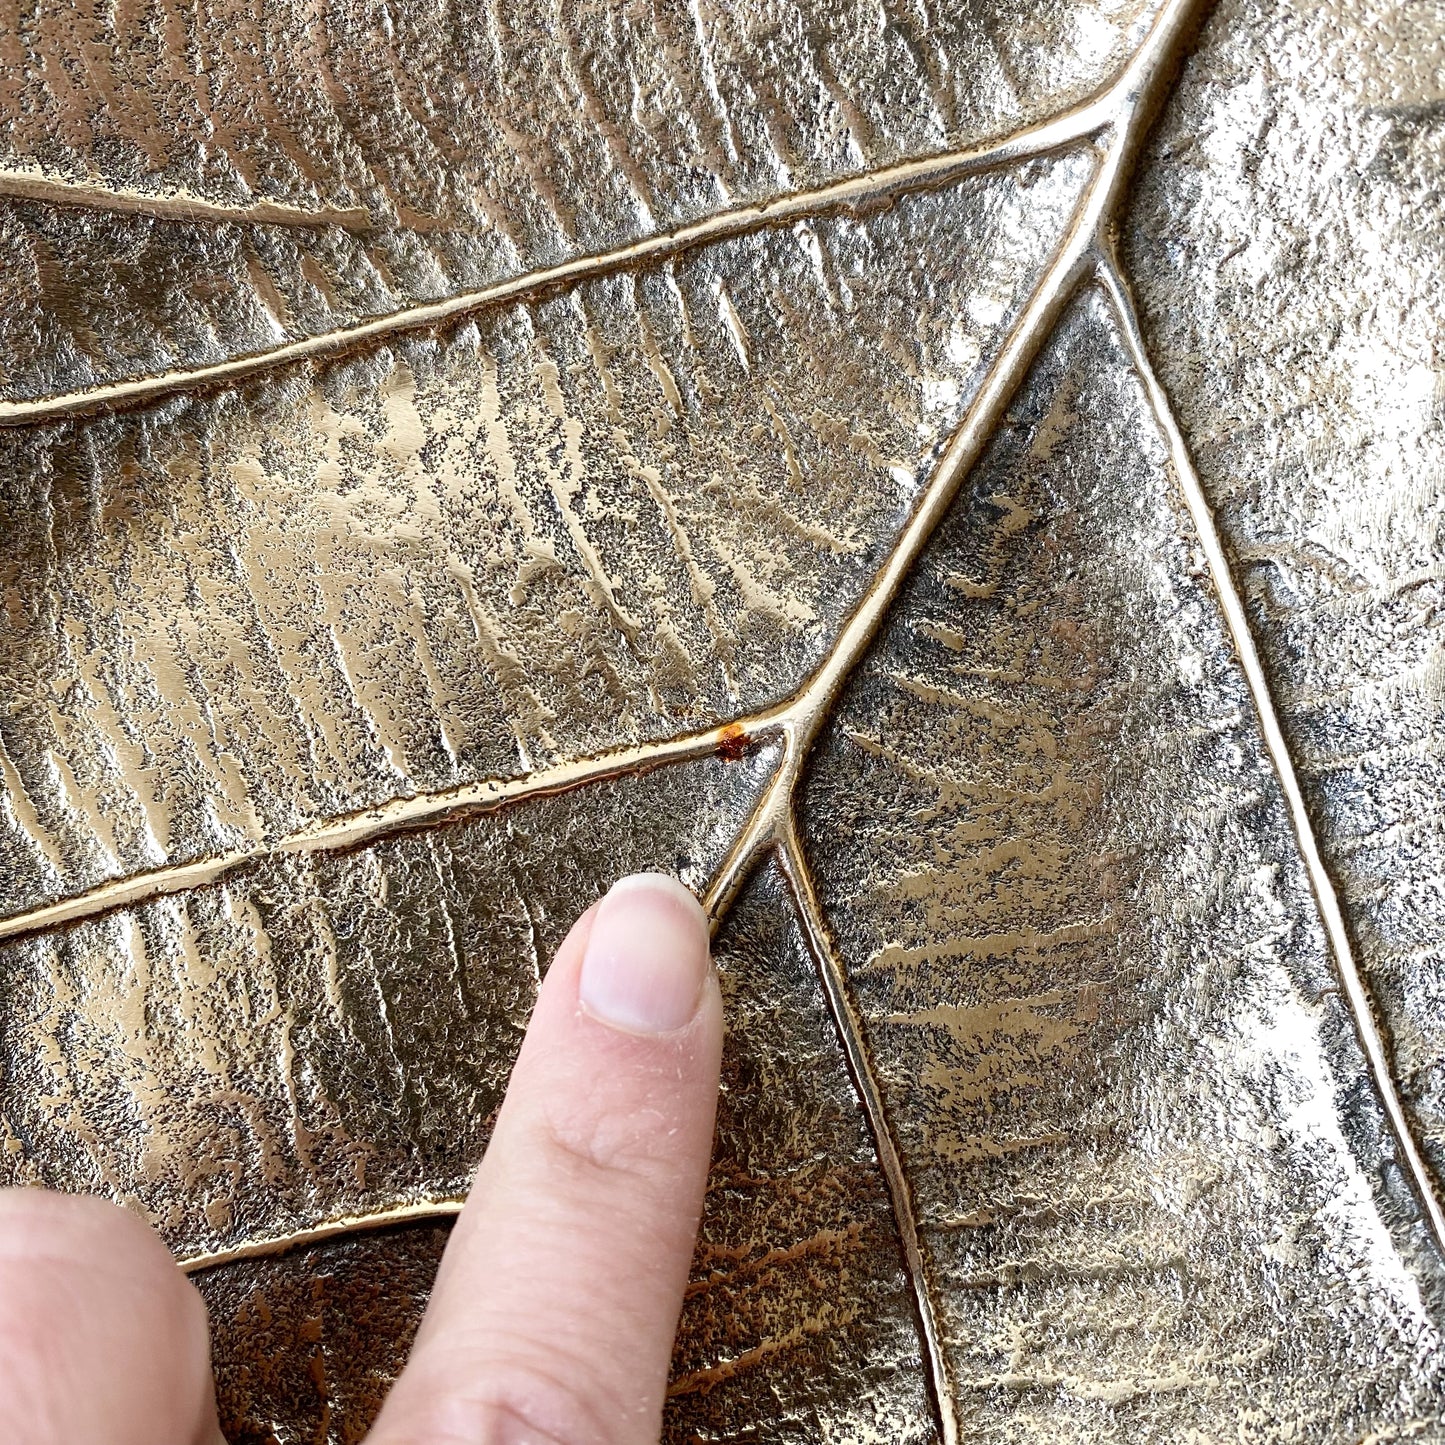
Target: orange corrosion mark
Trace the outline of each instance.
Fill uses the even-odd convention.
[[[723,729],[716,750],[718,755],[726,761],[731,762],[740,760],[748,751],[749,741],[741,724],[732,722]]]

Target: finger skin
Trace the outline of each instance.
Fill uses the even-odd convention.
[[[214,1445],[219,1442],[204,1303],[156,1235],[137,1219],[108,1201],[32,1189],[0,1189],[0,1439],[8,1445]]]
[[[579,975],[596,908],[574,927],[546,978],[488,1150],[451,1239],[410,1362],[384,1408],[369,1445],[656,1445],[670,1357],[697,1229],[711,1150],[722,1038],[721,999],[710,969],[691,1022],[663,1035],[637,1035],[602,1023],[578,1003]]]

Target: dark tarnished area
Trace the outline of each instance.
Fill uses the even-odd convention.
[[[571,920],[624,871],[676,871],[712,911],[729,1027],[716,1156],[673,1369],[667,1441],[1376,1444],[1444,1438],[1441,1170],[1445,1170],[1445,843],[1440,715],[1442,6],[1108,0],[484,4],[160,4],[26,8],[0,27],[0,1181],[107,1193],[152,1221],[193,1272],[210,1305],[224,1426],[235,1445],[357,1442],[400,1366],[551,954]]]
[[[245,1260],[201,1274],[197,1280],[210,1316],[220,1421],[230,1445],[270,1445],[279,1439],[359,1441],[378,1411],[419,1324],[449,1232],[449,1224],[432,1221],[378,1229],[304,1246],[291,1253]]]

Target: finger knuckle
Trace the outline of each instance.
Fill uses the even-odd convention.
[[[545,1120],[545,1144],[568,1172],[595,1186],[610,1184],[633,1188],[653,1188],[671,1171],[666,1138],[660,1140],[658,1122],[646,1113],[624,1114],[573,1109],[550,1111]]]
[[[384,1445],[613,1445],[622,1438],[616,1428],[616,1413],[604,1405],[601,1394],[588,1385],[585,1369],[571,1370],[555,1350],[496,1361],[462,1391],[438,1391],[422,1413],[411,1418],[400,1435],[386,1435]]]

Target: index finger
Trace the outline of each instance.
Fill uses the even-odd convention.
[[[710,1155],[722,1040],[721,997],[709,965],[706,921],[696,900],[675,880],[649,874],[623,880],[573,928],[546,977],[488,1150],[449,1243],[412,1356],[377,1422],[371,1445],[561,1445],[656,1445],[673,1340],[695,1239]]]

